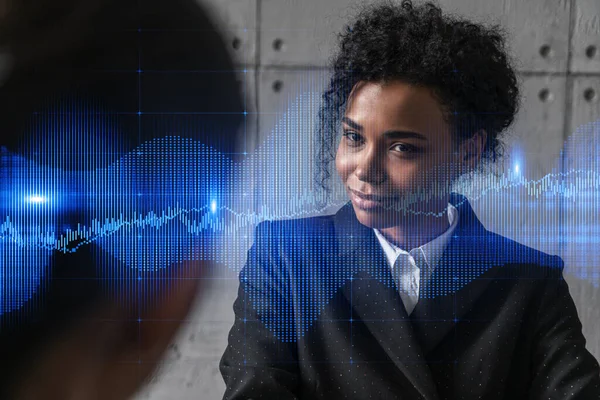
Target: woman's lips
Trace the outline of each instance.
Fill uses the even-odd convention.
[[[357,205],[360,208],[366,210],[380,208],[382,208],[385,204],[390,202],[394,198],[390,197],[386,197],[377,195],[365,194],[361,192],[356,191],[352,189],[348,189],[352,198],[353,203]]]

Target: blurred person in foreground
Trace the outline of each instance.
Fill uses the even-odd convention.
[[[173,135],[202,142],[224,154],[234,154],[235,135],[244,109],[231,58],[224,39],[204,8],[194,0],[17,0],[2,2],[0,32],[0,142],[4,163],[0,166],[3,182],[16,182],[17,188],[2,186],[2,210],[30,210],[20,206],[21,196],[32,183],[51,186],[57,176],[74,187],[86,187],[86,177],[116,164],[143,143]],[[136,392],[149,377],[189,311],[203,278],[220,267],[210,261],[185,260],[150,271],[136,270],[102,249],[94,241],[70,243],[70,251],[50,251],[47,258],[30,256],[38,250],[32,246],[11,247],[6,229],[1,243],[0,300],[0,399],[16,400],[35,399],[126,399]],[[55,212],[46,215],[58,231],[87,223],[94,210],[91,204],[108,203],[130,207],[128,187],[123,186],[123,193],[112,193],[98,203],[85,199],[86,193],[54,193],[62,199]],[[25,228],[45,225],[35,214],[17,215]],[[189,238],[175,238],[174,246],[189,245]],[[27,294],[35,276],[43,276]],[[43,198],[32,197],[30,202],[43,203]],[[148,193],[151,201],[163,193]],[[161,163],[161,153],[151,157]]]

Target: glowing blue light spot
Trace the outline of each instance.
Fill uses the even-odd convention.
[[[33,195],[28,198],[28,201],[32,203],[38,204],[46,202],[46,200],[44,197],[37,195]]]
[[[515,164],[515,167],[514,168],[516,173],[518,174],[520,169],[519,164]]]
[[[216,211],[217,205],[215,200],[214,199],[211,203],[211,210],[214,214]]]

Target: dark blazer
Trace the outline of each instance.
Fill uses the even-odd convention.
[[[451,201],[459,210],[458,226],[430,279],[422,284],[419,301],[409,318],[394,284],[387,260],[372,230],[359,223],[349,202],[332,216],[262,223],[257,226],[255,240],[241,274],[238,297],[234,304],[235,320],[219,367],[227,386],[224,399],[457,399],[600,399],[600,369],[598,363],[586,349],[577,312],[562,275],[562,259],[532,249],[486,230],[474,214],[466,198],[453,193]]]

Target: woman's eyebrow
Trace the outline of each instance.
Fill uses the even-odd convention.
[[[426,136],[416,132],[411,131],[397,130],[393,130],[391,131],[387,131],[383,133],[383,136],[390,139],[413,138],[425,141],[429,141],[428,140]]]
[[[364,130],[363,129],[362,125],[361,125],[347,117],[343,116],[341,121],[345,123],[353,129],[360,131]]]
[[[397,130],[390,130],[392,131],[387,131],[383,133],[383,137],[390,139],[413,138],[425,141],[429,141],[425,135],[413,131]],[[342,117],[342,121],[353,129],[359,131],[363,131],[363,126],[354,121],[349,118],[344,116]]]

